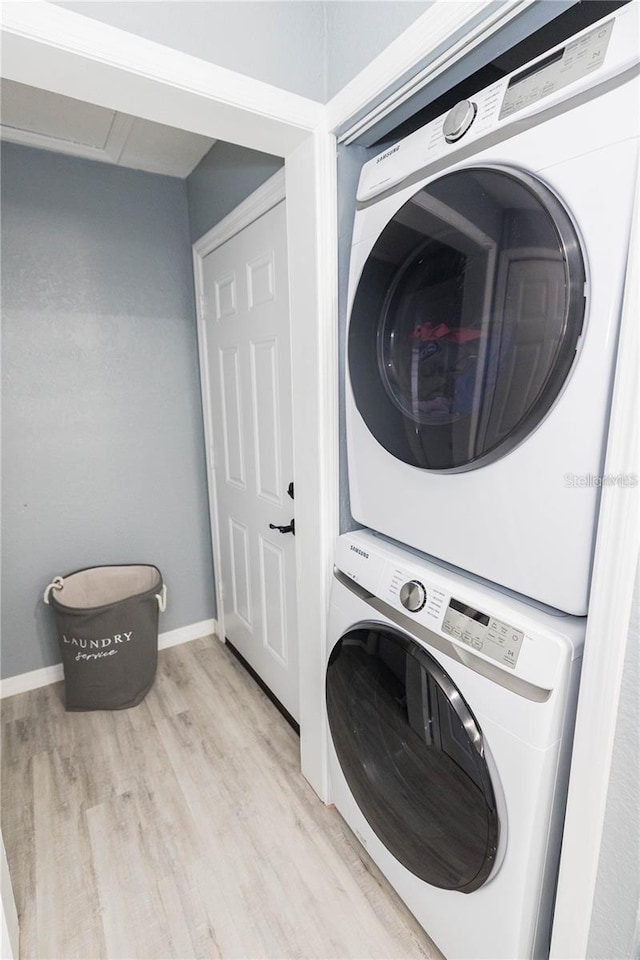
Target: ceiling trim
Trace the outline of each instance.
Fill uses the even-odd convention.
[[[121,157],[135,123],[135,118],[122,113],[116,112],[111,125],[104,148],[104,152],[108,158],[108,162],[118,163]]]
[[[120,113],[115,113],[104,147],[98,147],[37,132],[4,125],[0,125],[0,139],[4,141],[55,152],[71,156],[105,163],[118,164],[136,119]]]

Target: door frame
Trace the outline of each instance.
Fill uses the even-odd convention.
[[[214,437],[210,406],[208,400],[211,396],[212,383],[206,349],[206,333],[203,264],[206,257],[286,198],[285,173],[284,168],[270,178],[217,224],[192,244],[200,375],[206,451],[210,520],[215,577],[216,615],[220,640],[224,640],[226,634],[220,572],[222,568],[222,558],[219,533],[220,529],[215,465]],[[298,559],[298,543],[296,539],[296,564]]]

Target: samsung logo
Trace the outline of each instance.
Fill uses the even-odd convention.
[[[365,551],[364,550],[353,545],[350,545],[350,550],[356,553],[366,559],[370,558],[369,557],[369,554]]]
[[[399,150],[399,145],[395,145],[395,146],[386,151],[380,155],[375,160],[376,164],[384,160]]]

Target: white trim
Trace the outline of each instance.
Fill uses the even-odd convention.
[[[451,65],[532,4],[536,0],[505,0],[497,6],[493,0],[436,0],[409,28],[400,35],[328,102],[326,109],[327,129],[335,132],[363,110],[420,63],[428,53],[447,41],[448,37],[463,29],[467,23],[486,12],[486,17],[420,71],[342,134],[339,140],[350,143],[411,96],[415,91],[434,79]]]
[[[158,641],[158,649],[161,650],[212,635],[218,635],[218,624],[216,619],[209,619],[204,621],[192,623],[192,624],[159,634]]]
[[[0,680],[0,700],[61,681],[64,677],[62,663],[53,665]],[[216,619],[210,619],[158,634],[158,649],[160,650],[211,635],[218,635],[218,625]]]
[[[114,162],[103,147],[97,147],[32,131],[0,125],[0,139],[5,142],[10,142],[25,146],[62,153],[66,155],[108,163]]]
[[[193,244],[194,255],[201,260],[271,209],[278,203],[285,199],[285,171],[284,166],[243,201],[221,221],[213,227]]]
[[[15,127],[0,125],[0,140],[34,148],[52,151],[70,156],[111,164],[118,164],[125,146],[135,122],[135,118],[115,112],[104,146],[100,147]]]
[[[282,156],[295,147],[323,121],[324,107],[319,103],[115,28],[41,0],[8,0],[2,4],[2,75],[9,79],[113,109],[123,113]],[[158,96],[160,84],[164,95]]]
[[[621,685],[640,546],[639,487],[607,486],[603,487],[573,753],[550,957],[556,960],[586,957],[602,840]],[[611,423],[604,471],[605,475],[639,475],[638,410],[640,406],[638,383],[638,362],[640,343],[637,320],[640,310],[640,209],[636,202],[611,414]]]
[[[135,118],[116,112],[109,130],[104,147],[104,151],[108,161],[113,163],[118,164],[133,129],[135,122]]]
[[[61,662],[57,664],[0,680],[0,700],[9,697],[55,683],[63,679],[63,667]]]
[[[286,167],[287,197],[294,191],[301,195],[299,204],[286,203],[289,237],[299,236],[307,221],[318,224],[314,240],[305,244],[289,243],[290,275],[300,277],[300,283],[291,289],[291,330],[294,442],[294,471],[296,486],[296,544],[298,583],[298,630],[300,641],[300,716],[302,773],[324,801],[328,796],[325,701],[324,694],[324,655],[334,550],[339,527],[338,411],[337,206],[335,199],[337,171],[335,138],[320,130],[288,158]],[[311,292],[315,310],[309,315],[305,305]]]

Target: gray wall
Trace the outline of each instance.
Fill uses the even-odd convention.
[[[5,144],[2,153],[3,404],[3,546],[2,677],[10,676],[59,662],[51,613],[41,602],[42,590],[52,576],[90,565],[132,561],[157,563],[169,586],[169,604],[160,621],[161,632],[213,617],[214,602],[186,191],[184,181]]]
[[[325,101],[329,100],[363,69],[420,16],[432,3],[422,0],[350,0],[331,0],[325,4],[326,18],[326,88]]]
[[[192,2],[188,0],[125,0],[84,0],[63,3],[56,1],[58,5],[281,88],[321,102],[326,102],[417,18],[430,4],[424,0],[331,0],[323,3],[310,0],[213,0],[209,2]]]
[[[213,226],[217,224],[241,202],[281,168],[284,161],[280,158],[223,142],[216,142],[187,179],[187,191],[191,238],[192,242],[197,240]]]
[[[637,574],[628,638],[608,792],[607,803],[587,952],[587,957],[594,960],[640,957],[640,705],[638,693],[640,686],[640,570]]]

